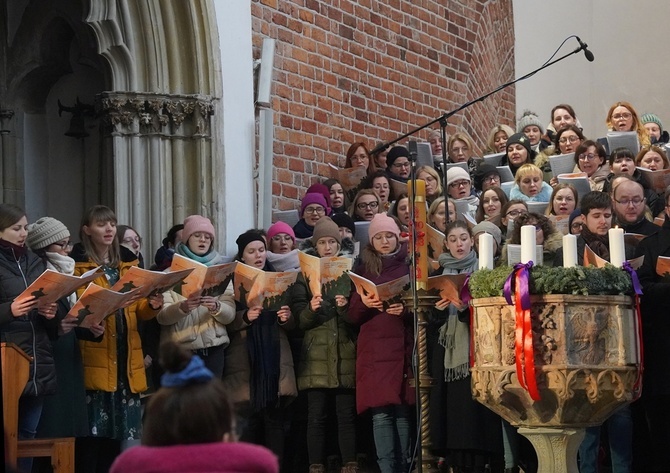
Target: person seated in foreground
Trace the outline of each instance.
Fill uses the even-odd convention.
[[[125,451],[116,460],[112,466],[110,473],[154,473],[189,472],[228,473],[244,471],[263,473],[279,473],[278,459],[265,447],[235,441],[233,412],[225,389],[221,380],[214,377],[199,357],[171,342],[166,342],[161,347],[161,364],[166,372],[161,379],[162,387],[151,398],[146,408],[143,428],[142,445]]]

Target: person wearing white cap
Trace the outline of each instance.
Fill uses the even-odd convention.
[[[479,199],[473,193],[470,174],[460,167],[452,167],[447,172],[447,191],[449,196],[456,201],[456,209],[459,214],[467,213],[474,220],[479,203]]]

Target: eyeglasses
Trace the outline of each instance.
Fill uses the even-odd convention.
[[[410,166],[410,162],[408,161],[404,162],[402,162],[400,163],[394,162],[392,166],[396,168],[409,168]]]
[[[142,239],[139,237],[127,237],[129,238],[124,238],[122,241],[123,244],[129,244],[136,243],[141,245],[142,243]]]
[[[637,197],[632,199],[618,200],[614,199],[616,203],[620,204],[624,206],[627,206],[631,204],[636,207],[643,203],[645,200],[645,198],[641,198]]]
[[[66,241],[64,242],[60,242],[52,243],[57,246],[58,246],[62,249],[68,248],[72,248],[73,247],[73,243],[70,241]]]
[[[351,161],[362,162],[366,160],[367,159],[369,159],[368,156],[363,154],[364,155],[354,155],[351,157]]]
[[[570,135],[572,136],[564,137],[563,137],[559,139],[559,143],[564,144],[568,142],[573,143],[574,143],[581,140],[580,139],[579,137],[575,135]]]
[[[357,209],[362,210],[364,210],[368,208],[372,209],[376,209],[379,205],[377,201],[373,201],[368,203],[361,202],[356,204]]]
[[[516,217],[523,214],[525,214],[528,212],[525,210],[511,210],[506,213],[505,216],[509,216]]]
[[[578,156],[578,158],[581,160],[586,160],[590,161],[594,159],[599,156],[595,154],[589,153],[583,153]]]
[[[323,214],[325,213],[325,209],[323,207],[319,206],[317,207],[306,207],[304,211],[304,213],[311,214]]]
[[[450,183],[449,186],[450,188],[465,187],[469,185],[470,185],[470,181],[464,180],[461,180]]]
[[[616,120],[623,119],[627,120],[631,118],[632,116],[632,114],[628,112],[624,112],[626,113],[623,113],[612,115],[612,119]]]
[[[576,222],[578,223],[572,223],[571,225],[571,229],[574,230],[581,230],[584,224]]]
[[[487,183],[496,182],[500,180],[500,176],[495,175],[491,175],[483,178],[483,182]]]

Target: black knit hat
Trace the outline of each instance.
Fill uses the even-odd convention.
[[[263,242],[266,247],[267,243],[261,230],[256,229],[252,229],[246,231],[237,238],[236,243],[238,247],[238,251],[236,259],[240,260],[246,246],[250,243],[254,241],[259,241]]]
[[[406,147],[400,146],[394,146],[387,155],[386,164],[387,162],[387,169],[390,169],[396,159],[400,157],[405,157],[410,158],[410,154]]]
[[[474,174],[474,185],[475,189],[480,190],[483,188],[484,179],[490,175],[495,174],[500,178],[500,173],[496,167],[490,164],[481,163]]]
[[[523,133],[517,133],[508,138],[506,145],[506,157],[509,163],[507,150],[510,145],[515,144],[521,144],[527,150],[529,162],[532,162],[536,155],[536,153],[531,147],[530,139]]]
[[[344,227],[348,228],[351,232],[353,237],[355,237],[356,231],[355,223],[351,217],[347,214],[343,213],[339,213],[334,215],[331,217],[332,221],[336,223],[338,227]]]

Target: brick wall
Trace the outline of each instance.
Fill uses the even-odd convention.
[[[263,37],[277,39],[273,90],[273,108],[275,112],[275,131],[273,189],[273,209],[294,209],[305,189],[321,176],[331,177],[327,163],[343,166],[346,149],[354,141],[366,141],[371,149],[379,141],[391,140],[493,89],[514,77],[514,30],[511,0],[490,1],[478,0],[253,0],[252,5],[254,55],[259,58]],[[498,122],[514,124],[515,92],[513,86],[450,118],[448,132],[464,128],[481,146],[489,129]],[[426,139],[428,130],[419,133],[418,139]]]

